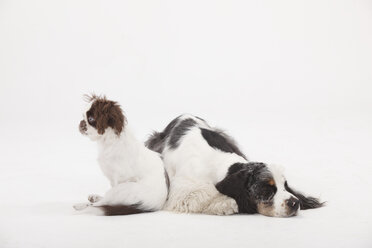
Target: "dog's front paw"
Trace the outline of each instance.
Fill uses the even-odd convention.
[[[92,194],[88,196],[88,198],[89,202],[94,203],[99,201],[104,197],[94,194]]]
[[[206,208],[207,204],[208,204],[212,194],[211,192],[207,190],[202,189],[200,190],[196,190],[189,192],[186,194],[181,194],[179,195],[175,194],[169,197],[165,207],[164,206],[164,210],[177,212],[184,213],[201,213],[204,208]]]
[[[238,207],[235,200],[229,197],[222,195],[213,200],[208,207],[203,210],[203,213],[213,215],[231,215],[237,213],[238,213]]]
[[[73,205],[73,208],[78,211],[80,211],[86,208],[91,204],[88,203],[81,203]]]

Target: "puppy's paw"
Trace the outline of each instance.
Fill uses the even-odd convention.
[[[94,203],[99,201],[104,197],[94,194],[92,194],[88,196],[88,198],[89,202]]]
[[[86,203],[81,203],[73,205],[73,208],[78,211],[80,211],[86,208],[92,204]]]

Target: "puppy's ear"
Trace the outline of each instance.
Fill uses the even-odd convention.
[[[126,121],[125,117],[122,110],[120,106],[117,102],[110,102],[110,103],[107,107],[108,118],[107,119],[108,126],[109,126],[113,129],[114,129],[116,134],[119,135],[123,129]]]
[[[316,198],[312,197],[307,197],[305,196],[301,193],[296,191],[289,187],[288,183],[286,181],[285,184],[285,188],[288,192],[292,194],[298,198],[300,202],[300,208],[301,210],[312,209],[321,207],[325,205],[325,202],[320,202],[320,200]]]
[[[101,98],[103,99],[100,99],[95,102],[97,111],[98,112],[97,116],[96,123],[97,132],[102,135],[105,131],[107,127],[113,127],[110,120],[111,116],[111,112],[113,112],[113,108],[115,104],[115,103],[111,101],[106,101],[108,100]]]
[[[108,126],[108,115],[106,114],[101,114],[100,116],[99,114],[96,120],[96,128],[98,133],[102,135],[103,134],[105,133],[105,130]]]
[[[247,169],[245,165],[240,163],[236,163],[230,167],[228,173],[224,179],[218,183],[216,185],[217,190],[221,193],[230,197],[236,200],[240,213],[257,213],[257,207],[253,200],[249,195],[249,193],[246,187],[252,177],[251,173],[253,172]]]

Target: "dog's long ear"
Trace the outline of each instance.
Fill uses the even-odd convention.
[[[300,208],[301,210],[312,209],[321,207],[325,205],[325,202],[320,202],[320,200],[316,198],[312,197],[307,197],[305,196],[301,193],[296,191],[289,187],[288,183],[286,181],[285,183],[285,189],[290,193],[296,196],[300,201]]]
[[[235,199],[236,198],[244,191],[244,188],[246,180],[246,170],[243,169],[242,164],[238,163],[236,163],[231,166],[226,176],[223,180],[216,184],[216,187],[219,192]]]
[[[218,183],[216,185],[217,190],[221,193],[230,197],[236,200],[240,213],[257,213],[257,207],[249,195],[247,188],[247,183],[250,179],[251,175],[249,169],[246,168],[245,164],[237,163],[230,167],[228,173],[224,179]]]

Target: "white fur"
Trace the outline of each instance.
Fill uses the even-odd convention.
[[[84,118],[87,123],[87,129],[86,134],[90,139],[98,142],[98,162],[103,173],[110,181],[112,188],[102,197],[95,195],[89,196],[89,202],[75,205],[74,208],[80,210],[90,207],[97,207],[107,205],[125,205],[140,204],[140,209],[151,210],[160,210],[163,206],[166,200],[168,191],[165,178],[163,163],[159,154],[152,151],[145,147],[143,143],[138,141],[133,134],[127,124],[124,127],[119,136],[110,127],[106,129],[103,135],[98,134],[95,128],[89,125],[85,115]]]
[[[283,172],[284,168],[276,165],[269,165],[269,169],[273,176],[277,190],[277,191],[274,197],[273,204],[274,202],[273,212],[271,216],[278,217],[285,217],[287,216],[286,207],[286,200],[290,198],[291,196],[295,198],[296,198],[294,195],[285,190],[285,189],[284,185],[286,180],[284,176],[283,177]]]

